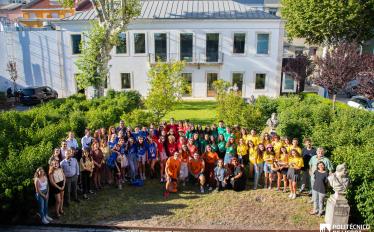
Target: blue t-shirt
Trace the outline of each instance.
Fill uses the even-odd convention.
[[[152,143],[148,145],[148,155],[149,159],[155,159],[157,154],[157,146],[153,141]]]
[[[144,156],[147,150],[147,145],[145,144],[142,145],[144,146],[138,145],[138,154],[137,152],[138,156]]]
[[[109,148],[111,149],[115,148],[113,147],[118,143],[115,141],[113,142],[108,142]]]
[[[148,133],[147,131],[140,131],[139,134],[139,136],[143,137],[145,139],[147,137]]]
[[[128,149],[128,155],[133,154],[137,154],[137,146],[138,145],[135,144],[131,145]]]

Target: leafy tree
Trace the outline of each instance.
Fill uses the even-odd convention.
[[[357,92],[371,99],[374,99],[374,55],[370,54],[364,54],[362,58],[362,69],[357,78],[358,81]]]
[[[120,32],[124,31],[131,20],[140,14],[140,4],[139,0],[90,0],[97,16],[97,22],[92,24],[92,30],[86,35],[87,39],[82,46],[82,54],[77,61],[77,65],[80,71],[80,73],[77,78],[78,86],[81,88],[85,88],[89,86],[93,86],[100,89],[108,75],[108,63],[111,58],[109,54],[118,41],[118,37]],[[61,0],[62,5],[72,7],[74,4],[75,0]]]
[[[185,66],[185,62],[181,61],[175,61],[167,63],[162,62],[158,62],[149,70],[148,74],[150,87],[149,90],[148,95],[145,101],[145,105],[155,116],[155,121],[159,122],[166,113],[170,111],[181,98],[184,92],[184,82],[181,73]]]
[[[213,87],[216,91],[216,98],[218,102],[223,99],[226,94],[228,90],[231,85],[231,83],[223,80],[218,80],[213,82]]]
[[[314,71],[314,66],[313,62],[306,56],[304,55],[300,55],[295,58],[289,58],[285,60],[286,62],[285,66],[283,68],[283,72],[286,73],[290,74],[293,79],[297,81],[296,92],[298,93],[302,92],[304,89],[304,84],[307,77],[311,75]]]
[[[321,58],[318,57],[315,62],[316,62],[318,76],[317,74],[313,79],[314,83],[327,89],[329,94],[333,96],[333,108],[335,108],[336,94],[344,88],[348,82],[354,79],[360,71],[362,66],[362,60],[361,56],[358,51],[358,47],[356,44],[342,43],[335,47],[331,50],[327,52],[326,56]]]
[[[286,21],[287,36],[290,38],[305,38],[308,43],[322,45],[332,45],[342,41],[346,42],[359,41],[359,42],[373,38],[374,34],[373,26],[374,24],[374,0],[288,0],[282,0],[282,16]]]

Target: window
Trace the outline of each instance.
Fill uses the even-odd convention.
[[[257,54],[269,54],[269,34],[265,34],[259,33],[261,34],[257,34]]]
[[[295,82],[291,75],[287,73],[285,73],[284,76],[284,85],[283,89],[286,91],[294,91],[295,89]]]
[[[125,32],[121,32],[120,34],[119,32],[119,36],[118,40],[119,39],[118,43],[116,47],[116,54],[123,54],[127,53],[127,39],[126,34]]]
[[[155,33],[154,36],[154,41],[155,59],[158,61],[165,62],[167,59],[167,34],[165,33]]]
[[[124,89],[131,89],[131,77],[130,73],[121,73],[121,88]]]
[[[207,73],[207,95],[208,97],[212,97],[216,96],[216,91],[213,86],[213,84],[218,78],[218,74],[216,73]]]
[[[184,80],[183,87],[183,96],[191,96],[192,94],[192,73],[182,73],[182,76]]]
[[[206,62],[218,62],[219,54],[219,34],[217,33],[209,33],[207,34],[206,35]]]
[[[233,53],[238,54],[244,54],[245,52],[245,42],[246,34],[244,33],[235,33],[234,36]]]
[[[265,89],[266,74],[258,74],[260,73],[256,74],[255,87],[255,89]]]
[[[243,73],[233,73],[232,76],[232,83],[234,90],[236,90],[240,92],[242,92],[243,84]]]
[[[81,43],[81,34],[74,34],[76,35],[71,35],[71,40],[72,50],[72,54],[80,54],[81,52],[81,47],[80,49]]]
[[[135,33],[134,36],[134,40],[135,54],[140,54],[145,53],[145,34],[143,33]]]
[[[180,60],[184,60],[188,62],[192,62],[193,54],[193,34],[191,33],[181,33],[180,36]]]
[[[278,8],[269,8],[269,14],[276,16],[274,15],[276,15],[278,10],[276,9]]]

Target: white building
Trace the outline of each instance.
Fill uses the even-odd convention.
[[[164,61],[183,60],[187,62],[183,75],[191,84],[192,91],[191,96],[201,98],[214,96],[212,85],[213,81],[220,79],[236,84],[244,97],[264,95],[271,96],[279,96],[281,89],[281,73],[283,46],[283,24],[279,17],[263,11],[263,1],[255,0],[142,0],[141,15],[128,26],[128,31],[121,34],[122,45],[113,49],[110,64],[110,75],[106,87],[117,90],[136,89],[143,95],[147,95],[147,73],[157,57]],[[59,44],[55,53],[61,54],[63,58],[55,60],[56,66],[64,70],[55,70],[59,75],[59,87],[50,86],[58,90],[61,96],[71,95],[77,91],[74,76],[79,72],[74,63],[79,55],[79,44],[82,37],[82,32],[89,30],[89,21],[96,18],[94,10],[79,12],[74,15],[56,23],[57,29],[55,43]]]

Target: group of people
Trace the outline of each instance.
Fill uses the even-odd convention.
[[[262,187],[290,193],[288,197],[294,200],[297,196],[297,186],[300,181],[300,192],[309,189],[314,205],[311,214],[322,214],[328,174],[333,168],[329,159],[325,157],[323,148],[314,149],[310,139],[304,139],[304,147],[300,148],[298,138],[282,138],[274,132],[259,134],[253,129],[249,131],[245,128],[225,126],[224,121],[219,121],[218,125],[214,124],[203,127],[186,121],[176,123],[174,119],[170,119],[170,123],[162,123],[157,127],[152,124],[147,127],[126,128],[125,123],[122,119],[117,127],[101,128],[92,132],[86,128],[85,134],[78,143],[73,132],[69,132],[66,139],[62,141],[61,146],[55,149],[49,160],[49,169],[47,173],[41,167],[36,170],[34,178],[36,193],[36,198],[39,204],[42,223],[46,224],[53,220],[48,214],[48,201],[49,195],[54,195],[56,200],[55,208],[56,218],[64,213],[63,206],[69,206],[71,197],[79,204],[78,192],[81,192],[84,199],[88,199],[90,194],[100,190],[104,185],[116,185],[120,190],[126,181],[130,184],[144,182],[148,178],[160,178],[160,182],[165,184],[165,197],[174,192],[178,191],[180,185],[184,186],[188,183],[198,184],[201,193],[214,190],[219,191],[226,189],[232,189],[238,192],[246,189],[248,178],[253,178],[253,190]]]

